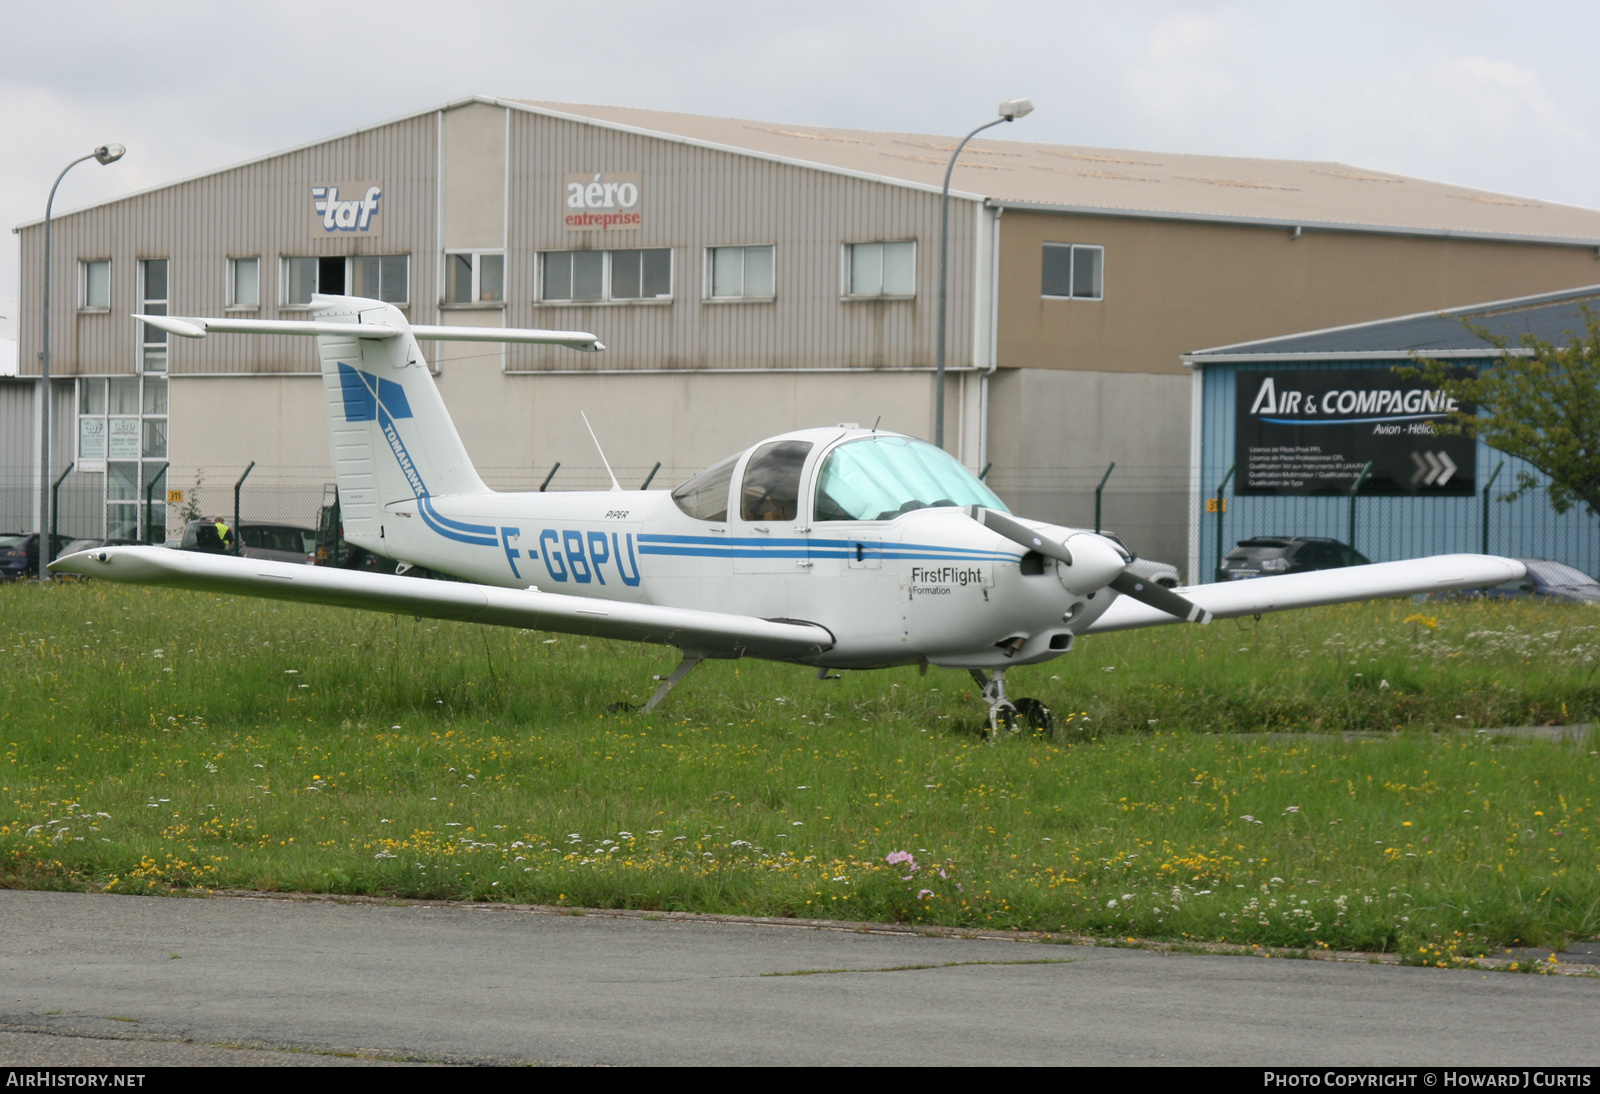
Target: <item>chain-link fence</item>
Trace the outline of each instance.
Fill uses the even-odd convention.
[[[984,480],[1017,515],[1065,526],[1112,531],[1139,556],[1173,564],[1182,572],[1186,567],[1189,526],[1189,476],[1187,468],[1104,465],[1093,467],[1043,468],[1017,470],[993,468]]]

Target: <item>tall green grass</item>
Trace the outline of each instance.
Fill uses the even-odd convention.
[[[643,699],[674,653],[601,641],[91,583],[0,587],[0,884],[146,892],[198,887],[258,888],[926,922],[1445,955],[1600,933],[1600,864],[1595,853],[1596,757],[1589,747],[1499,738],[1475,728],[1596,720],[1600,616],[1588,609],[1513,603],[1382,603],[1085,639],[1074,655],[1011,673],[1011,694],[1040,696],[1057,711],[1056,735],[982,740],[983,715],[965,673],[890,670],[819,683],[808,669],[746,661],[701,666],[653,716],[607,714],[611,702]]]

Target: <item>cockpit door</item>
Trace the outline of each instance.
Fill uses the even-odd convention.
[[[802,488],[815,445],[808,440],[776,440],[757,447],[746,461],[735,500],[738,510],[734,524],[734,573],[805,574],[810,572],[809,530],[802,518]]]

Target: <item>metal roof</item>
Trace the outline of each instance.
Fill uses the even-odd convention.
[[[1013,208],[1107,216],[1210,221],[1327,230],[1491,239],[1600,247],[1600,211],[1414,178],[1332,162],[1192,155],[974,138],[967,146],[951,178],[952,196]],[[478,95],[56,214],[60,218],[370,131],[426,114],[475,102],[491,104],[927,190],[942,188],[945,167],[958,139],[945,135],[869,131],[715,117],[624,107],[571,104]],[[16,232],[43,222],[36,218],[13,227]]]
[[[1479,356],[1496,354],[1502,351],[1467,328],[1464,319],[1516,345],[1525,334],[1555,344],[1568,341],[1586,331],[1585,307],[1600,311],[1600,284],[1576,289],[1417,314],[1201,350],[1184,355],[1187,365],[1283,357],[1303,359],[1344,359],[1368,357],[1407,357],[1420,350],[1434,355]]]
[[[1326,229],[1457,235],[1600,245],[1600,211],[1407,177],[1338,163],[1175,154],[976,138],[968,144],[952,175],[951,189],[986,197],[992,204],[1104,215],[1220,220]],[[938,189],[958,138],[945,135],[867,131],[714,117],[634,108],[501,98],[505,105],[750,153]],[[1025,120],[1014,132],[1027,132]]]

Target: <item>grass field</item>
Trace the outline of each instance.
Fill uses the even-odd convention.
[[[1539,946],[1600,932],[1597,758],[1589,747],[1495,738],[1473,728],[1600,720],[1600,615],[1589,609],[1510,603],[1383,603],[1091,638],[1060,661],[1011,673],[1012,695],[1039,695],[1057,711],[1057,735],[984,742],[970,678],[952,671],[851,673],[826,683],[801,668],[752,662],[707,663],[652,716],[606,714],[610,702],[641,699],[675,652],[582,639],[91,583],[0,587],[0,884],[142,892],[221,887],[381,894],[1080,931],[1099,935],[1396,951],[1413,961],[1446,962],[1515,942]]]

